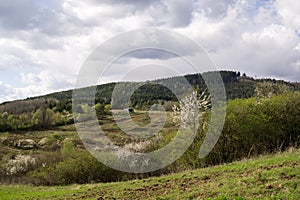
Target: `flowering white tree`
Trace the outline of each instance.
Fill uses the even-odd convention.
[[[211,96],[206,94],[205,95],[205,91],[200,94],[197,93],[199,92],[193,91],[191,95],[185,97],[179,102],[180,106],[174,105],[172,109],[173,110],[172,115],[173,122],[177,123],[181,123],[184,128],[190,127],[194,132],[197,128],[197,125],[199,118],[203,116],[203,113],[209,109],[210,109],[211,105],[211,100],[210,102]]]
[[[30,156],[26,155],[18,155],[13,159],[8,160],[8,162],[1,167],[6,175],[13,175],[19,173],[26,172],[31,166],[35,165],[36,161],[36,159]]]

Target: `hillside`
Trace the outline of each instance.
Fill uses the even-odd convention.
[[[18,185],[0,185],[0,195],[2,200],[9,199],[288,199],[295,200],[300,199],[300,150],[290,148],[288,152],[278,153],[274,155],[270,155],[213,167],[179,173],[166,176],[122,182],[63,186],[51,187],[37,187]]]
[[[110,104],[104,99],[93,105],[84,103],[75,107],[76,112],[72,112],[72,103],[68,93],[58,93],[57,96],[36,98],[4,104],[5,112],[0,110],[0,184],[24,184],[42,186],[46,186],[112,182],[132,180],[137,178],[157,177],[162,175],[178,173],[189,170],[203,168],[236,161],[245,158],[257,157],[262,154],[273,153],[287,150],[291,148],[299,148],[300,140],[300,92],[295,91],[289,83],[270,80],[261,82],[257,82],[249,77],[241,76],[234,72],[230,73],[226,72],[227,76],[222,75],[225,84],[231,84],[231,88],[235,88],[233,82],[238,85],[244,83],[247,87],[251,84],[255,85],[255,98],[244,98],[240,97],[233,100],[228,100],[224,127],[212,151],[204,158],[199,158],[199,151],[206,136],[211,120],[212,113],[210,109],[203,111],[198,119],[201,124],[195,135],[193,142],[180,158],[166,167],[156,171],[136,175],[114,170],[99,162],[84,148],[83,142],[96,150],[109,149],[109,144],[97,136],[80,138],[74,125],[74,120],[82,120],[83,124],[100,125],[110,142],[131,152],[152,152],[162,148],[170,143],[176,137],[178,130],[178,124],[174,111],[166,109],[166,120],[161,130],[147,139],[126,134],[119,126],[112,115],[114,111],[126,112],[122,110],[112,110]],[[168,81],[168,84],[176,84],[176,77],[155,81],[147,87],[142,87],[135,95],[138,100],[134,112],[130,114],[132,120],[142,127],[147,125],[152,121],[146,108],[157,100],[166,108],[174,105],[178,102],[172,100],[172,96],[167,96],[167,91],[161,92],[167,88],[160,88],[158,82]],[[186,75],[187,79],[196,86],[202,84],[201,80],[198,75]],[[108,94],[115,84],[111,83],[105,85],[97,86],[104,94]],[[134,167],[140,164],[133,159],[132,163],[125,162],[130,167]],[[90,114],[92,110],[96,110],[97,121],[93,120]],[[125,115],[120,114],[120,121],[128,122]],[[59,100],[59,94],[66,95],[66,99]],[[242,95],[237,91],[251,91],[238,89],[233,95]],[[137,129],[139,134],[143,135],[142,129]],[[204,88],[194,87],[199,92]],[[166,96],[170,99],[162,101]],[[161,111],[152,110],[159,114]],[[136,130],[134,126],[129,129]],[[185,136],[182,141],[186,140]]]
[[[7,112],[10,114],[20,114],[33,112],[44,106],[52,108],[55,107],[57,111],[61,112],[64,110],[70,112],[72,111],[72,90],[67,90],[69,91],[57,92],[42,96],[32,97],[22,100],[18,100],[10,102],[5,102],[0,104],[0,113]],[[183,77],[170,77],[151,81],[147,81],[147,84],[137,89],[131,97],[131,107],[138,109],[149,109],[150,106],[156,103],[160,103],[162,104],[168,101],[177,101],[177,99],[173,93],[168,89],[160,84],[170,85],[179,84]],[[258,83],[265,81],[282,84],[287,86],[294,90],[300,90],[300,86],[298,82],[292,83],[281,80],[269,79],[255,79],[244,74],[241,77],[240,72],[228,71],[219,71],[223,80],[226,92],[227,98],[229,100],[240,98],[249,98],[254,96],[254,91]],[[116,83],[109,83],[101,85],[93,86],[85,88],[76,89],[82,93],[83,103],[87,95],[88,88],[95,88],[96,92],[95,97],[95,103],[109,104],[111,101],[111,95]],[[199,90],[204,91],[206,88],[205,82],[200,74],[191,74],[184,76],[193,87]],[[216,72],[207,72],[201,75],[208,75],[211,73],[218,73]],[[184,92],[185,88],[178,88],[178,90]]]

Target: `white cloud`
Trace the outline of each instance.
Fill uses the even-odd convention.
[[[21,75],[21,80],[24,84],[24,86],[22,87],[13,87],[12,85],[3,83],[4,82],[0,81],[0,102],[8,101],[21,98],[27,98],[27,97],[43,95],[51,93],[51,92],[60,91],[67,89],[71,89],[73,86],[72,80],[66,80],[67,76],[66,76],[62,74],[54,74],[51,72],[45,71],[41,72],[37,74],[31,73],[24,74],[23,72]]]
[[[150,14],[157,24],[166,26],[167,27],[184,27],[188,25],[190,23],[192,14],[194,7],[194,1],[192,0],[165,0],[167,1],[162,1],[152,5],[149,10]]]
[[[299,32],[300,30],[300,7],[300,1],[294,0],[276,0],[274,4],[275,7],[282,20],[282,23],[286,26]]]
[[[0,102],[8,101],[9,100],[13,100],[15,98],[20,98],[13,93],[15,93],[14,88],[9,85],[4,83],[1,80],[0,82],[0,92],[1,90],[0,97]]]
[[[246,72],[251,75],[269,76],[291,80],[300,80],[299,68],[300,48],[300,1],[292,0],[269,0],[265,1],[251,0],[208,0],[194,1],[188,0],[164,1],[160,0],[146,1],[122,0],[107,0],[99,1],[95,0],[79,1],[64,0],[44,1],[25,0],[21,1],[12,0],[0,2],[0,72],[1,88],[0,101],[11,99],[22,98],[71,87],[81,66],[91,51],[104,41],[124,31],[151,26],[171,29],[190,37],[207,49],[210,55],[221,69],[231,69]],[[137,59],[128,58],[124,63],[131,65],[141,62],[145,63],[151,61],[151,56],[136,55]],[[5,82],[5,78],[13,69],[19,72],[13,75],[21,80],[23,85],[15,85]],[[105,77],[106,81],[114,80],[115,75]],[[176,64],[173,59],[168,59],[169,64]],[[112,48],[118,48],[120,44],[115,44]],[[168,64],[166,60],[162,60],[163,64]]]
[[[299,52],[295,50],[300,41],[299,36],[292,27],[282,21],[281,17],[276,14],[276,6],[271,2],[266,2],[258,6],[258,2],[250,1],[238,1],[232,2],[226,6],[220,1],[220,5],[216,5],[209,1],[200,2],[205,6],[198,9],[194,14],[192,22],[188,27],[179,29],[179,31],[193,38],[205,47],[218,66],[223,69],[232,69],[246,72],[251,75],[257,75],[261,77],[271,77],[289,80],[300,80],[300,74],[297,65],[300,57]],[[214,9],[221,11],[221,16],[212,15]]]

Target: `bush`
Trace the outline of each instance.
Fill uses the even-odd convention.
[[[226,119],[222,133],[212,151],[203,159],[198,159],[198,154],[206,132],[205,127],[199,130],[193,143],[183,155],[176,162],[164,169],[168,172],[173,172],[202,167],[216,165],[222,163],[226,163],[266,153],[272,153],[285,150],[292,146],[298,148],[300,140],[300,92],[295,92],[264,99],[258,101],[254,98],[248,99],[242,99],[232,100],[228,102]],[[208,112],[204,118],[204,122],[209,123],[210,117]],[[166,145],[166,139],[173,134],[169,134],[161,140]]]
[[[44,185],[62,185],[75,183],[79,183],[104,182],[115,181],[120,180],[122,176],[122,172],[117,171],[109,168],[103,164],[97,161],[88,151],[76,149],[76,148],[72,141],[68,141],[63,144],[61,152],[63,160],[55,164],[53,164],[47,167],[42,167],[34,171],[30,174],[31,178],[35,184]]]
[[[229,162],[253,155],[256,155],[264,153],[270,153],[284,150],[291,146],[298,146],[300,139],[300,92],[295,92],[283,95],[275,96],[271,98],[258,101],[254,98],[242,100],[241,99],[228,102],[226,121],[223,130],[223,132],[213,150],[206,159],[211,164],[216,164],[224,162]]]

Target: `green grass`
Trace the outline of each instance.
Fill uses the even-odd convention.
[[[0,199],[97,199],[218,199],[222,200],[229,199],[300,199],[300,150],[293,150],[293,151],[251,159],[213,167],[179,173],[171,175],[145,179],[122,182],[76,185],[53,187],[39,187],[19,185],[0,185]]]

